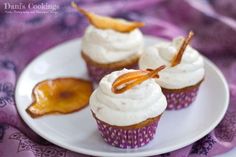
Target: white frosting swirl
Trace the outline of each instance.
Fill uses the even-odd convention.
[[[152,46],[146,49],[144,53],[141,57],[139,61],[139,65],[140,69],[145,69],[150,68],[154,69],[162,65],[166,65],[168,67],[167,68],[159,72],[160,78],[156,80],[160,86],[164,88],[171,89],[178,89],[197,84],[199,82],[203,79],[204,75],[204,64],[203,57],[199,54],[200,53],[191,47],[189,46],[188,45],[182,57],[181,63],[173,67],[170,66],[172,58],[176,55],[177,52],[180,47],[184,37],[180,37],[175,39],[171,42],[165,42],[155,45]]]
[[[95,28],[94,26],[90,25],[86,30],[84,35],[82,39],[82,51],[87,55],[93,60],[99,63],[108,63],[120,61],[129,57],[135,54],[139,55],[140,54],[142,53],[143,45],[143,36],[140,30],[136,29],[132,31],[127,33],[123,33],[115,31],[111,29],[104,29],[106,30]]]
[[[120,94],[116,94],[111,91],[112,84],[118,76],[123,74],[135,70],[122,69],[124,70],[112,72],[111,74],[107,75],[100,81],[99,86],[92,94],[90,98],[90,105],[91,109],[95,114],[97,118],[111,125],[122,126],[126,126],[133,125],[146,120],[146,119],[155,117],[163,113],[167,105],[166,99],[161,90],[160,86],[156,83],[154,79],[150,79],[145,81],[139,85],[136,86]]]

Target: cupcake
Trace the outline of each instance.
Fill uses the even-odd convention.
[[[82,39],[82,49],[81,53],[83,58],[85,61],[87,66],[88,72],[93,81],[99,82],[102,77],[109,73],[113,71],[118,70],[125,68],[136,69],[138,65],[138,60],[142,51],[143,43],[143,38],[142,34],[140,30],[136,29],[128,33],[122,33],[109,29],[106,30],[98,29],[93,26],[89,26],[86,31]]]
[[[141,75],[146,72],[135,70],[130,70],[124,69],[119,71],[115,71],[109,74],[102,78],[97,89],[93,92],[90,98],[90,105],[93,116],[97,123],[99,131],[105,142],[113,146],[121,148],[135,148],[143,146],[150,142],[154,137],[158,123],[162,114],[166,108],[167,104],[166,99],[162,92],[160,87],[153,78],[149,79],[143,79]],[[118,85],[122,87],[114,90],[114,85]],[[132,79],[137,79],[136,82],[129,84]]]
[[[197,50],[188,45],[194,33],[190,32],[187,38],[179,37],[172,40],[172,42],[167,42],[159,43],[155,45],[151,46],[145,50],[144,54],[140,57],[139,65],[140,69],[153,68],[164,64],[168,67],[159,73],[160,77],[156,81],[161,87],[163,92],[167,99],[167,109],[172,110],[176,110],[184,108],[190,105],[196,98],[200,84],[201,84],[204,78],[204,63],[203,58]]]
[[[117,19],[106,17],[99,16],[84,10],[73,3],[72,6],[76,8],[79,12],[85,15],[88,19],[90,23],[85,32],[82,38],[81,45],[81,53],[82,57],[86,63],[89,74],[92,80],[98,83],[102,77],[109,73],[113,71],[120,70],[124,68],[132,69],[136,69],[138,66],[138,61],[143,49],[143,36],[141,32],[138,28],[143,26],[144,24],[140,22],[129,22],[123,19]]]

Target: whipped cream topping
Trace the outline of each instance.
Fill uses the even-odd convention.
[[[99,63],[105,63],[103,64],[120,61],[129,57],[133,55],[139,55],[142,53],[143,45],[143,36],[140,30],[136,29],[132,31],[127,33],[123,33],[115,31],[111,29],[104,29],[106,30],[95,28],[94,26],[90,25],[86,30],[84,35],[82,39],[82,51],[87,55],[93,60]]]
[[[156,80],[159,85],[164,88],[171,89],[177,89],[182,88],[196,84],[202,80],[204,76],[204,63],[203,58],[199,53],[199,52],[194,49],[190,46],[187,46],[181,60],[180,64],[177,65],[173,67],[171,67],[171,62],[173,58],[176,54],[180,47],[184,38],[182,37],[177,37],[179,38],[175,38],[172,42],[165,42],[158,44],[152,46],[146,49],[144,53],[141,57],[139,61],[139,65],[140,69],[145,69],[149,68],[154,69],[162,65],[166,65],[168,67],[167,68],[159,72],[160,77]]]
[[[112,85],[117,77],[123,74],[135,70],[122,69],[124,70],[118,71],[113,72],[107,75],[100,81],[99,86],[93,93],[90,98],[90,105],[91,109],[97,118],[111,125],[122,126],[127,126],[136,124],[146,120],[146,119],[155,117],[163,113],[167,105],[166,99],[161,90],[160,86],[156,83],[154,79],[149,79],[138,85],[120,94],[116,94],[112,92]]]

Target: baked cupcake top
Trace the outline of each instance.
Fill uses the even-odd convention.
[[[161,90],[160,86],[156,83],[154,79],[149,79],[134,87],[122,93],[118,94],[112,92],[112,86],[114,81],[120,76],[126,73],[131,72],[136,70],[130,70],[124,69],[120,71],[111,72],[113,73],[107,75],[101,80],[97,89],[93,93],[90,98],[90,106],[92,111],[98,119],[103,121],[111,125],[120,126],[127,126],[136,124],[144,121],[149,118],[153,118],[161,114],[165,109],[167,105],[166,99]]]
[[[131,56],[134,55],[138,55],[142,52],[143,44],[143,36],[140,30],[137,28],[129,32],[124,32],[126,33],[116,31],[112,29],[100,29],[90,25],[86,30],[84,35],[82,39],[82,51],[93,60],[99,63],[103,63],[103,64],[120,61],[126,59]]]
[[[159,73],[160,77],[156,80],[161,87],[165,88],[170,89],[178,89],[194,85],[201,81],[203,79],[204,75],[204,63],[203,58],[199,53],[198,51],[194,49],[190,46],[187,46],[182,57],[181,61],[175,66],[171,66],[173,58],[177,55],[176,54],[180,48],[184,39],[183,37],[174,38],[172,42],[164,42],[148,47],[144,52],[139,61],[139,65],[140,69],[153,68],[157,67],[164,64],[168,67]]]

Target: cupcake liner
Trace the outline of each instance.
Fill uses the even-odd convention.
[[[177,110],[185,108],[189,106],[195,101],[199,88],[200,83],[199,85],[193,86],[193,87],[189,89],[176,90],[170,90],[162,88],[162,91],[165,96],[166,96],[167,102],[167,110]]]
[[[106,75],[114,71],[124,69],[122,68],[132,69],[136,69],[138,68],[138,64],[136,63],[133,64],[128,66],[113,68],[100,67],[89,63],[86,63],[88,71],[89,77],[90,75],[91,80],[97,83]]]
[[[139,128],[130,128],[114,126],[108,124],[103,122],[98,119],[96,119],[98,127],[98,129],[105,142],[113,146],[125,149],[128,148],[136,148],[141,147],[149,143],[154,137],[158,123],[159,119],[152,122],[147,125],[143,126]]]

